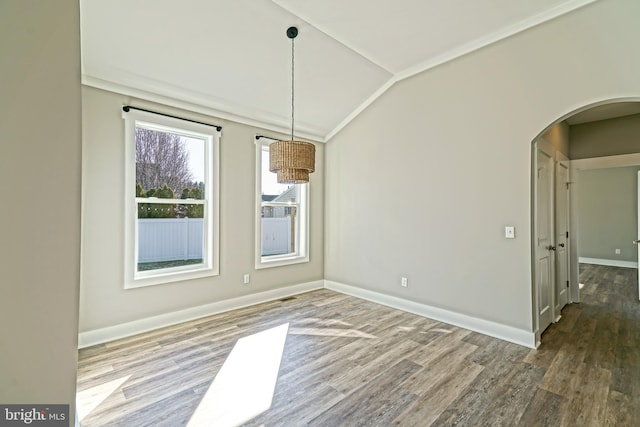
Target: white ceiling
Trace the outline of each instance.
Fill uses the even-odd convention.
[[[295,42],[296,72],[296,96],[295,103],[296,135],[319,141],[327,140],[395,82],[576,9],[594,0],[211,0],[81,0],[82,68],[84,84],[161,102],[285,133],[290,126],[290,67],[291,43],[284,33],[290,25],[298,26],[300,33]]]

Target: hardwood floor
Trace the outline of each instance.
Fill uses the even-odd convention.
[[[207,392],[220,386],[212,384],[238,340],[289,323],[272,402],[266,411],[241,422],[248,426],[448,426],[452,425],[471,426],[640,426],[640,304],[637,297],[636,270],[581,264],[582,303],[566,306],[561,320],[544,332],[540,349],[534,350],[327,290],[322,290],[209,317],[79,351],[78,404],[82,426],[186,426],[196,411],[206,410]],[[266,357],[270,346],[264,344],[249,357]],[[257,384],[238,384],[248,392]],[[253,416],[243,401],[244,415]],[[214,420],[200,425],[220,425]]]

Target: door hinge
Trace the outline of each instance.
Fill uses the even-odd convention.
[[[566,287],[569,288],[569,280],[567,280],[566,283]]]
[[[570,237],[569,236],[569,232],[567,230],[566,234],[566,238]]]

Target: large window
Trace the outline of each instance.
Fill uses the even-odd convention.
[[[256,186],[257,190],[256,205],[256,268],[272,267],[308,261],[308,198],[309,184],[277,184],[276,174],[269,171],[269,144],[275,141],[262,137],[256,140]]]
[[[124,112],[126,151],[125,189],[125,287],[129,288],[152,285],[218,274],[218,172],[219,134],[217,128],[136,110]]]

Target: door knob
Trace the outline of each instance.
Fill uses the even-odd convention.
[[[640,240],[635,240],[631,243],[636,244],[640,243]]]
[[[565,244],[564,243],[560,243],[559,246],[564,248],[565,246]]]
[[[554,246],[550,246],[549,245],[548,250],[552,251],[556,251],[556,247]]]

